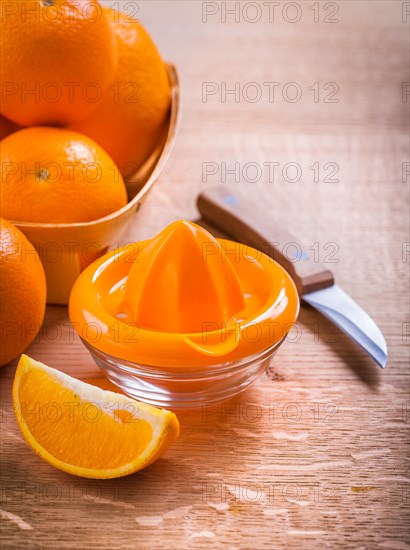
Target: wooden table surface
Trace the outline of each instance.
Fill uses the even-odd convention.
[[[144,471],[122,479],[99,482],[72,477],[50,467],[30,450],[20,436],[10,405],[15,362],[1,370],[1,549],[16,549],[268,549],[351,548],[404,550],[410,547],[408,530],[409,510],[409,316],[408,269],[410,264],[408,225],[408,109],[410,100],[404,83],[408,83],[409,3],[392,1],[284,2],[237,2],[238,16],[223,13],[235,3],[188,1],[138,1],[138,16],[151,32],[166,59],[173,61],[179,69],[183,96],[183,115],[173,155],[126,237],[127,242],[150,236],[177,218],[196,219],[195,199],[200,190],[225,181],[260,211],[300,235],[336,275],[338,283],[372,315],[385,334],[389,350],[388,367],[383,373],[362,351],[312,309],[303,307],[298,326],[276,357],[270,371],[241,396],[225,405],[180,415],[181,437],[162,459]],[[101,384],[101,374],[78,339],[72,335],[65,307],[48,307],[43,329],[27,354],[76,377]]]

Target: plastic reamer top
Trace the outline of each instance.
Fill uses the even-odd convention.
[[[294,283],[285,270],[262,252],[235,242],[215,238],[201,227],[191,222],[178,221],[171,224],[151,240],[127,245],[104,256],[88,267],[76,281],[71,294],[69,308],[70,319],[81,338],[96,348],[112,356],[139,364],[177,368],[222,363],[245,358],[267,349],[285,337],[295,322],[299,311],[299,300]]]

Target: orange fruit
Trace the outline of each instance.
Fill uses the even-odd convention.
[[[44,318],[46,299],[46,282],[43,267],[37,252],[22,232],[8,222],[0,218],[0,366],[6,364],[23,352],[34,339],[38,333]]]
[[[75,379],[30,358],[22,354],[16,372],[13,387],[13,404],[19,426],[26,441],[40,457],[56,468],[77,476],[100,479],[121,477],[135,472],[149,465],[159,458],[178,436],[179,426],[176,414],[135,401],[124,395],[104,390]]]
[[[107,215],[126,204],[127,200],[126,188],[115,164],[102,148],[87,137],[65,129],[46,127],[34,127],[21,130],[2,140],[0,156],[0,215],[8,219],[21,221],[36,222],[70,223],[91,221]]]
[[[165,66],[155,45],[140,23],[130,17],[120,13],[117,22],[113,10],[105,10],[117,37],[118,49],[118,66],[114,82],[104,93],[96,108],[89,117],[72,125],[73,129],[89,136],[102,146],[112,157],[119,167],[124,176],[130,175],[143,163],[155,148],[161,136],[170,103],[170,84]]]
[[[116,40],[106,16],[97,0],[0,0],[0,78],[2,86],[1,114],[24,126],[47,124],[66,125],[87,116],[95,106],[96,99],[113,80],[117,63]]]
[[[6,137],[12,133],[20,129],[18,125],[4,117],[0,114],[0,140],[4,139]]]

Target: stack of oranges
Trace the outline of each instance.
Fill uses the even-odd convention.
[[[0,20],[1,136],[1,198],[0,215],[8,219],[38,222],[78,222],[95,220],[115,210],[127,202],[123,179],[140,167],[158,143],[169,108],[170,88],[166,68],[154,44],[139,22],[113,8],[105,9],[95,0],[0,0],[1,14]]]
[[[124,179],[139,168],[154,150],[163,132],[170,104],[170,87],[166,68],[155,45],[140,23],[130,16],[119,12],[116,3],[110,8],[104,8],[95,0],[0,0],[0,75],[1,83],[0,106],[0,216],[10,221],[50,223],[70,223],[94,221],[126,205],[127,197]],[[17,283],[9,285],[7,273],[13,269],[19,269],[17,260],[7,262],[8,251],[17,250],[15,245],[2,241],[1,270],[3,281],[0,294],[9,296],[0,312],[1,331],[14,312],[13,322],[18,323],[18,310],[40,322],[44,313],[45,291],[35,300],[20,292]],[[26,246],[23,235],[5,221],[3,236]],[[24,277],[33,279],[33,288],[45,285],[44,273],[34,269],[26,270]],[[23,350],[27,342],[7,352],[0,362],[12,359]],[[21,260],[20,273],[25,269]]]

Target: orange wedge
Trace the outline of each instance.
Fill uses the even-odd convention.
[[[125,395],[103,390],[73,378],[32,359],[22,354],[16,372],[13,387],[13,404],[19,426],[26,441],[40,457],[55,467],[71,474],[83,477],[103,479],[120,477],[136,472],[157,460],[176,439],[179,432],[179,424],[176,416],[171,412],[132,400]]]

